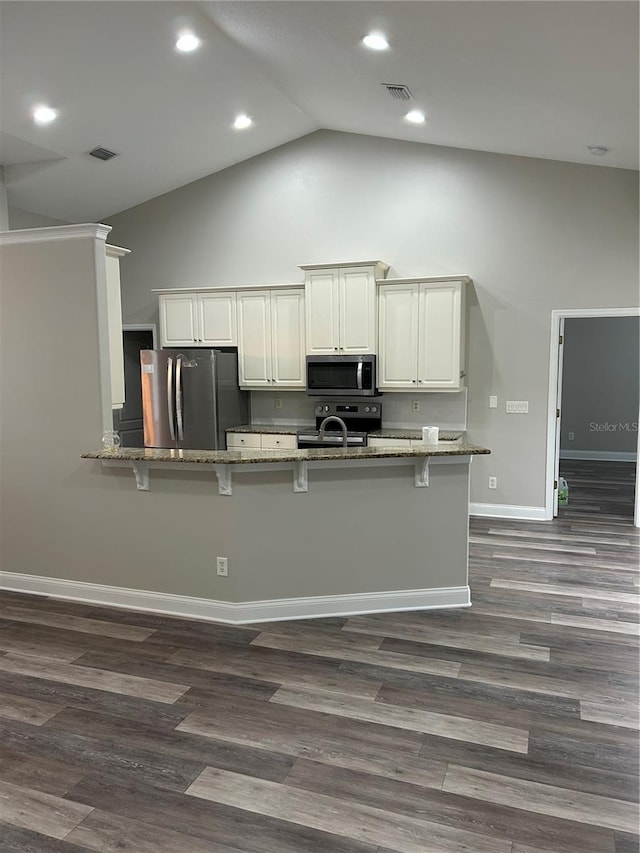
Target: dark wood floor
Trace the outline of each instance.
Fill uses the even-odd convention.
[[[472,609],[312,620],[236,628],[0,592],[0,851],[37,853],[122,850],[146,853],[552,853],[631,853],[638,850],[638,531],[632,525],[633,465],[572,464],[562,468],[570,486],[570,504],[552,524],[475,518],[471,523]]]

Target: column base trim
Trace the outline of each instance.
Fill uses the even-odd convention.
[[[504,505],[489,503],[471,503],[469,511],[471,516],[478,516],[515,519],[522,520],[537,520],[542,521],[547,520],[545,514],[545,507],[509,505]]]

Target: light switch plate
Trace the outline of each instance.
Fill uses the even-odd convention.
[[[506,413],[519,413],[521,414],[528,413],[528,401],[506,401]]]
[[[497,396],[493,395],[489,395],[489,407],[492,408],[497,408],[498,403],[497,402]]]

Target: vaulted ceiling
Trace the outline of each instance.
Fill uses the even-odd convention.
[[[96,221],[321,128],[426,143],[614,167],[638,169],[638,3],[570,0],[564,2],[459,0],[394,2],[323,0],[180,2],[98,0],[94,2],[19,2],[0,2],[0,156],[10,205],[72,222]],[[201,48],[187,55],[175,51],[176,34],[188,28],[201,38]],[[360,41],[370,31],[384,31],[391,45],[387,51],[368,51]],[[30,112],[40,103],[58,110],[56,121],[38,127]],[[407,85],[412,97],[407,103],[391,96],[383,83]],[[118,153],[112,161],[101,162],[86,153],[99,145]],[[403,117],[411,106],[427,113],[425,124],[411,125]],[[231,122],[241,112],[254,119],[247,130],[234,130]],[[588,146],[606,147],[605,156],[593,156]]]

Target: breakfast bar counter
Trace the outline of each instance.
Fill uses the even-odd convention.
[[[82,458],[109,460],[159,462],[182,464],[190,463],[201,464],[248,464],[282,462],[321,461],[331,461],[367,459],[467,456],[491,453],[489,449],[471,444],[441,441],[437,444],[408,447],[321,448],[315,449],[281,449],[270,450],[246,449],[218,451],[212,450],[183,450],[140,448],[118,448],[84,452]]]
[[[251,465],[259,469],[290,468],[293,472],[293,492],[308,492],[308,469],[316,467],[346,467],[367,465],[414,465],[414,486],[429,486],[428,473],[430,463],[443,463],[452,458],[469,462],[473,455],[488,454],[490,450],[475,445],[457,442],[442,441],[432,445],[424,444],[407,447],[363,447],[264,450],[249,448],[219,451],[209,450],[184,450],[137,448],[112,448],[83,453],[82,458],[101,460],[104,465],[130,465],[134,471],[138,489],[148,492],[150,485],[149,472],[152,467],[180,466],[186,468],[212,466],[217,476],[219,494],[229,496],[233,493],[232,470]]]

